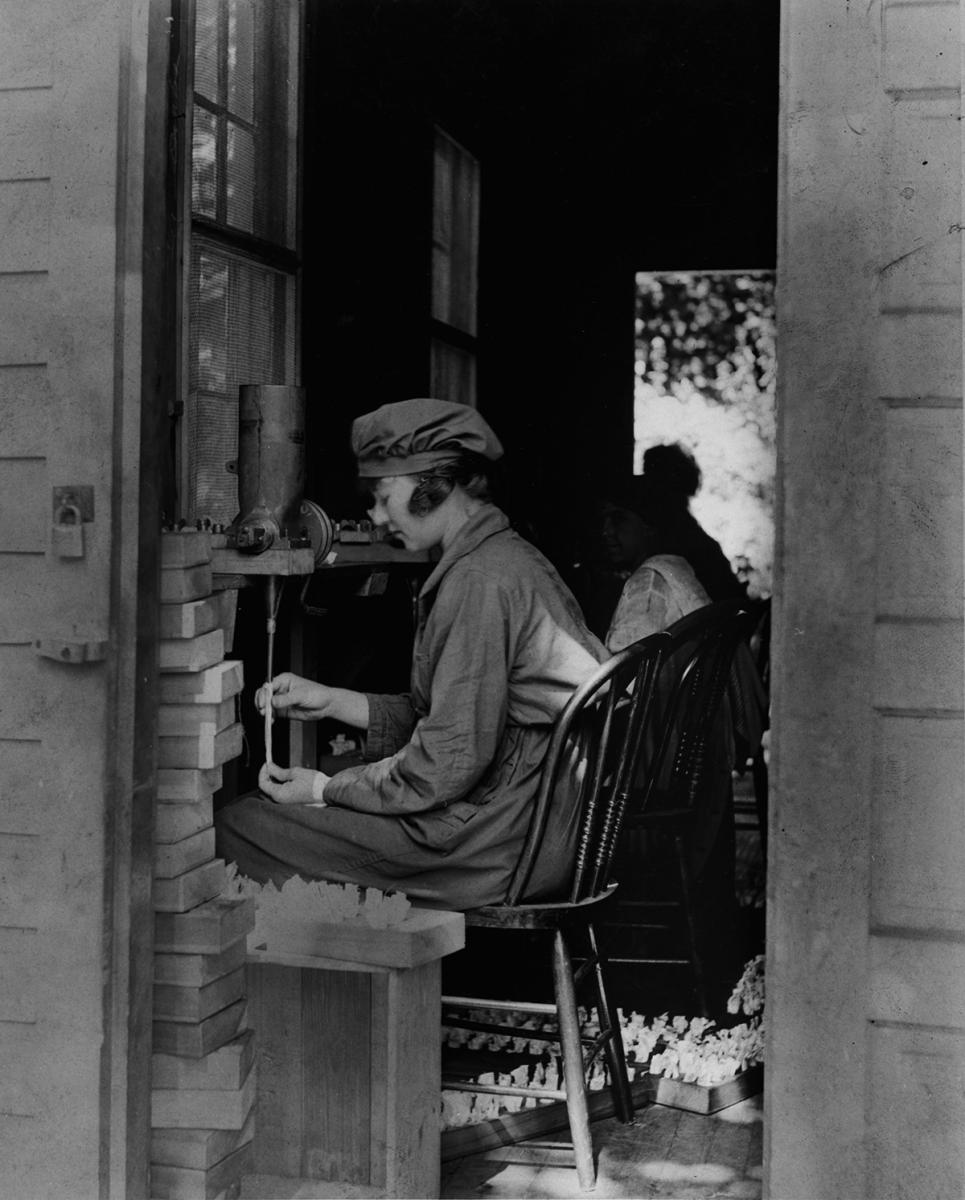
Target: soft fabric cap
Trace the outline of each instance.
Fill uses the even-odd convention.
[[[462,451],[471,452],[492,460],[502,458],[503,448],[492,429],[475,409],[463,404],[429,398],[418,398],[385,405],[353,421],[351,440],[353,451],[358,461],[359,477],[366,478],[418,474],[430,471],[441,462],[450,460]]]

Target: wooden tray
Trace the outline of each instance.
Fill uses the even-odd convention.
[[[465,943],[465,920],[462,913],[413,908],[399,925],[383,929],[370,927],[358,922],[323,923],[319,921],[274,920],[267,941],[254,934],[249,937],[248,961],[324,969],[411,968],[462,949]]]
[[[565,1101],[554,1101],[534,1108],[506,1114],[496,1119],[443,1131],[441,1141],[442,1160],[447,1161],[537,1137],[568,1128],[568,1119]],[[714,1113],[759,1093],[763,1087],[763,1066],[756,1066],[732,1079],[715,1086],[708,1086],[668,1079],[662,1076],[642,1075],[631,1082],[631,1091],[634,1108],[654,1103],[704,1114]],[[590,1120],[602,1119],[614,1115],[614,1106],[609,1088],[587,1094]]]

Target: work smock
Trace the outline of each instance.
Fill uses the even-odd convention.
[[[370,695],[364,762],[333,775],[325,787],[325,807],[274,803],[260,796],[246,797],[218,814],[220,852],[237,862],[242,874],[279,883],[291,875],[401,890],[422,904],[461,909],[501,902],[505,896],[525,838],[554,721],[577,687],[608,654],[584,625],[577,602],[543,554],[513,531],[500,509],[486,503],[459,531],[421,588],[409,695]],[[551,817],[528,891],[529,898],[545,897],[566,884],[572,868],[575,815],[563,799]]]

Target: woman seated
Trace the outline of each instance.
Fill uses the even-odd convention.
[[[524,842],[553,723],[574,690],[606,657],[606,651],[585,627],[575,600],[545,557],[510,529],[507,518],[490,500],[488,474],[503,450],[495,434],[476,410],[454,403],[421,398],[384,406],[354,421],[351,439],[361,478],[371,489],[371,519],[411,550],[438,550],[441,556],[421,589],[409,695],[374,695],[334,688],[284,672],[259,691],[256,704],[290,720],[331,719],[365,731],[365,762],[333,774],[266,764],[258,780],[261,791],[228,805],[217,816],[218,852],[254,880],[280,882],[293,875],[403,891],[424,905],[462,909],[500,902],[505,897]],[[551,822],[530,883],[530,898],[545,897],[566,883],[572,865],[576,815],[562,804]]]
[[[699,581],[689,562],[678,552],[661,524],[660,502],[637,477],[625,488],[603,502],[601,514],[603,547],[612,565],[618,570],[629,572],[606,635],[607,648],[614,653],[642,638],[664,629],[685,615],[710,603],[711,599]]]

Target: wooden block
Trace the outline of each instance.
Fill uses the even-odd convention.
[[[158,801],[162,803],[200,802],[210,801],[212,794],[221,788],[223,780],[221,766],[202,770],[196,769],[162,768],[158,770],[157,781]]]
[[[217,896],[223,889],[226,883],[225,864],[223,859],[214,859],[173,878],[167,879],[155,878],[153,889],[153,906],[157,913],[184,913]]]
[[[232,1200],[241,1195],[243,1176],[248,1173],[251,1160],[251,1140],[240,1146],[217,1164],[205,1171],[162,1164],[151,1163],[151,1195],[154,1200],[222,1200]]]
[[[153,1021],[153,1052],[199,1058],[210,1053],[234,1038],[245,1028],[246,1000],[239,1000],[228,1007],[198,1023],[159,1021]],[[196,1120],[195,1125],[203,1125]]]
[[[165,844],[160,843],[155,846],[154,873],[156,879],[170,879],[184,874],[215,858],[215,832],[213,826],[201,830],[177,842]]]
[[[164,639],[160,641],[160,672],[200,672],[224,659],[225,650],[223,629],[214,628],[194,638]]]
[[[182,604],[162,604],[160,611],[160,637],[166,639],[194,638],[218,627],[223,628],[220,605],[217,596],[212,596]]]
[[[245,969],[242,967],[203,986],[184,986],[156,984],[153,990],[153,1014],[155,1019],[198,1023],[245,996]]]
[[[181,1088],[207,1090],[228,1090],[242,1087],[254,1059],[254,1032],[248,1030],[217,1050],[198,1059],[187,1059],[179,1056],[155,1053],[152,1057],[152,1086],[161,1089]]]
[[[242,723],[234,723],[225,729],[216,730],[213,724],[203,725],[196,736],[160,737],[158,743],[158,762],[161,767],[204,769],[219,766],[240,754],[243,748],[244,732]]]
[[[219,703],[207,704],[160,704],[158,712],[158,730],[160,736],[187,736],[196,735],[202,725],[213,725],[216,730],[220,730],[235,722],[236,718],[237,701],[235,697],[230,697]]]
[[[309,547],[292,549],[284,546],[276,546],[257,554],[247,554],[234,549],[212,546],[212,570],[218,574],[241,574],[245,576],[260,575],[279,575],[283,576],[310,575],[315,571],[315,552]]]
[[[250,1142],[254,1134],[256,1115],[253,1110],[241,1130],[215,1130],[208,1128],[184,1129],[153,1129],[151,1135],[150,1163],[183,1167],[204,1171],[214,1166],[240,1147]]]
[[[210,564],[202,564],[189,567],[173,567],[161,570],[161,579],[160,598],[162,603],[184,603],[209,596],[212,592],[212,573]]]
[[[377,966],[410,968],[462,949],[465,943],[465,920],[462,913],[413,908],[399,925],[384,929],[372,928],[359,923],[348,922],[327,924],[323,922],[273,919],[272,934],[277,933],[264,947],[259,943],[249,947],[249,961],[310,967],[313,956],[333,963],[340,960]]]
[[[256,1070],[252,1066],[242,1087],[234,1089],[151,1089],[151,1123],[153,1128],[190,1128],[241,1129],[251,1111],[256,1091]]]
[[[159,680],[159,699],[162,704],[216,704],[241,692],[243,687],[243,664],[236,660],[225,660],[197,673],[186,672],[163,674]]]
[[[154,957],[154,982],[185,986],[202,986],[243,966],[246,958],[246,939],[243,935],[219,953],[197,954],[157,953]]]
[[[161,539],[161,560],[162,568],[185,568],[211,562],[211,536],[208,532],[193,530],[163,532]]]
[[[192,802],[176,803],[159,803],[156,810],[155,821],[155,841],[157,845],[175,843],[213,825],[213,806],[210,799]]]
[[[219,896],[189,911],[174,913],[160,912],[155,915],[155,953],[220,954],[230,945],[242,938],[255,926],[255,905],[252,897],[236,899]]]

